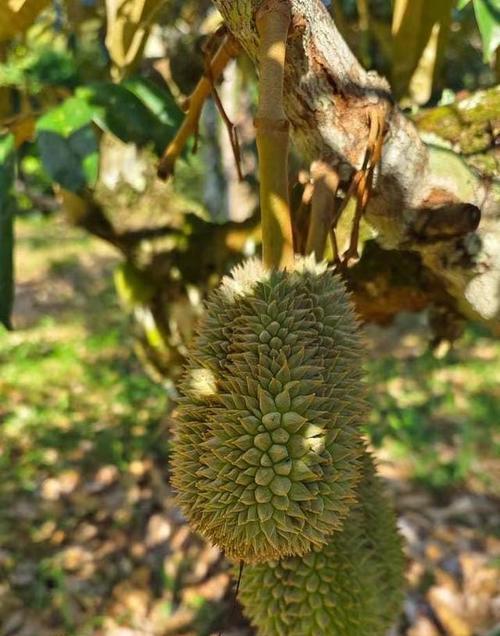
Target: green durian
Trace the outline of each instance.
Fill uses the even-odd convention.
[[[310,259],[298,259],[294,271],[267,272],[256,259],[236,268],[211,295],[191,352],[175,424],[172,464],[172,481],[178,492],[178,504],[194,528],[225,551],[230,558],[253,563],[309,552],[314,546],[324,546],[332,532],[339,530],[355,500],[362,450],[359,428],[366,415],[361,360],[362,346],[358,323],[342,280],[323,265],[317,265]]]
[[[246,566],[243,571],[239,595],[245,613],[257,628],[260,636],[383,636],[397,617],[403,600],[404,578],[404,559],[401,539],[396,527],[395,515],[383,490],[381,480],[376,476],[372,458],[366,453],[362,480],[359,489],[359,500],[344,524],[343,530],[332,535],[329,544],[302,557],[295,557],[263,564]]]

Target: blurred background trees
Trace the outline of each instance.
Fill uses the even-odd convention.
[[[172,510],[167,482],[169,401],[207,291],[237,262],[260,249],[253,119],[256,96],[255,70],[244,54],[230,64],[216,90],[239,136],[244,181],[239,181],[226,126],[213,99],[206,101],[196,140],[192,138],[176,166],[174,178],[164,182],[156,177],[157,162],[182,122],[184,105],[204,72],[206,43],[221,23],[209,0],[4,0],[0,6],[0,322],[14,332],[0,334],[0,509],[11,511],[0,519],[0,634],[31,636],[42,634],[136,634],[145,624],[152,634],[208,634],[219,627],[248,630],[232,605],[222,558],[195,539]],[[373,413],[367,431],[389,468],[410,546],[412,591],[398,633],[463,636],[489,633],[499,620],[498,591],[486,552],[500,551],[494,528],[500,521],[492,499],[499,495],[499,345],[483,327],[468,325],[433,297],[433,288],[414,254],[386,253],[381,272],[377,246],[367,226],[363,229],[363,257],[351,279],[360,312],[368,320]],[[458,151],[477,172],[488,179],[498,178],[500,117],[500,7],[495,0],[341,0],[325,3],[358,60],[389,78],[395,96],[428,142]],[[309,167],[299,155],[292,156],[297,221]],[[374,303],[369,290],[383,287],[382,302]],[[340,240],[347,240],[348,227],[340,228]]]

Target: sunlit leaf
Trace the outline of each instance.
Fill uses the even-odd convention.
[[[499,0],[473,0],[474,9],[481,36],[483,43],[483,48],[484,60],[491,63],[497,49],[500,45],[500,4]]]
[[[13,261],[14,239],[14,200],[11,193],[15,175],[15,138],[11,133],[0,135],[0,321],[6,328],[11,329],[11,317],[14,295],[14,272]]]
[[[92,124],[93,111],[84,100],[74,97],[68,99],[61,105],[40,118],[37,124],[37,140],[41,157],[44,167],[53,180],[64,188],[73,192],[79,192],[87,186],[93,186],[97,180],[99,159],[98,150],[98,143]]]

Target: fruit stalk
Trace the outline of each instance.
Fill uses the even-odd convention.
[[[260,197],[263,240],[263,261],[266,269],[285,269],[293,264],[293,244],[288,185],[288,164],[289,124],[284,111],[283,104],[284,71],[286,52],[286,42],[291,19],[291,12],[288,2],[281,0],[270,0],[261,7],[256,17],[257,27],[260,39],[259,58],[260,75],[259,88],[259,105],[256,120],[256,136],[259,159]]]

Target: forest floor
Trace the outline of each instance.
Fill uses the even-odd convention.
[[[112,274],[118,257],[106,246],[52,219],[33,218],[18,222],[16,331],[0,335],[0,636],[208,636],[222,630],[224,636],[247,636],[253,633],[232,601],[229,568],[219,552],[192,534],[174,504],[168,478],[169,431],[168,400],[164,389],[147,379],[134,355],[129,317],[121,309],[113,289]],[[424,320],[406,315],[391,329],[371,328],[368,372],[374,409],[367,430],[376,448],[380,467],[398,511],[400,528],[406,542],[408,588],[404,610],[391,636],[500,636],[500,343],[473,326],[445,357],[437,358],[428,351]]]

